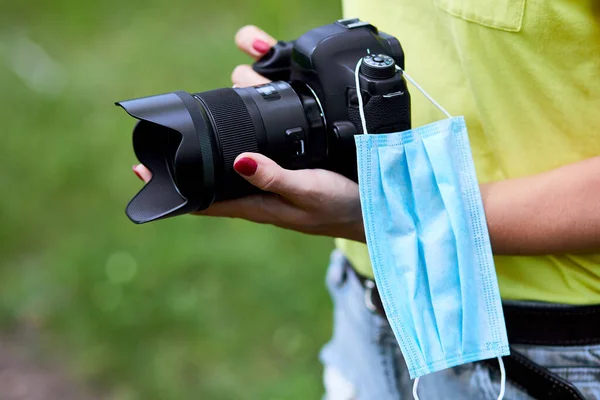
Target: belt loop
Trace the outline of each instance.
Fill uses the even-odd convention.
[[[331,256],[330,261],[330,265],[327,272],[327,276],[326,280],[329,287],[332,288],[339,288],[343,286],[347,279],[348,269],[351,267],[345,256],[338,250],[334,250]]]

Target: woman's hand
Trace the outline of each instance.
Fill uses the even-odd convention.
[[[243,198],[215,203],[207,209],[197,213],[199,215],[240,218],[259,223],[265,223],[305,233],[345,238],[364,242],[365,238],[357,184],[341,175],[321,169],[299,170],[286,170],[265,156],[255,153],[243,153],[237,157],[234,163],[234,169],[249,182],[267,193]],[[246,26],[238,31],[235,38],[237,46],[243,51],[256,59],[267,53],[270,47],[276,43],[274,39],[255,26]],[[250,65],[240,65],[233,70],[232,78],[233,84],[241,87],[258,85],[269,81],[265,78],[253,71]],[[151,179],[151,173],[142,165],[134,166],[135,173],[146,182]]]

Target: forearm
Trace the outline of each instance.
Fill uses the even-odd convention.
[[[481,190],[493,250],[495,254],[525,255],[570,253],[575,252],[600,252],[600,157],[595,157],[550,171],[528,177],[483,184]]]

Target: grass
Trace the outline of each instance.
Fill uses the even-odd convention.
[[[261,26],[278,38],[291,39],[311,28],[331,22],[342,14],[337,1],[304,0],[300,2],[266,1],[257,2],[172,0],[120,1],[33,0],[3,4],[0,19],[0,115],[3,130],[0,156],[0,330],[10,330],[22,325],[34,326],[40,334],[36,347],[42,355],[58,358],[79,377],[109,399],[313,399],[321,395],[319,350],[330,334],[331,305],[324,287],[324,272],[333,241],[234,220],[183,217],[135,227],[124,217],[124,205],[141,185],[129,170],[135,161],[130,144],[133,120],[111,104],[115,101],[176,90],[199,91],[230,86],[229,75],[235,65],[250,61],[233,45],[233,35],[240,26],[251,23]]]

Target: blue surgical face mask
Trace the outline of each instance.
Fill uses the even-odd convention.
[[[376,282],[389,322],[398,341],[412,378],[416,378],[413,393],[416,397],[418,377],[453,366],[489,358],[509,355],[509,347],[487,226],[464,119],[460,117],[453,118],[421,89],[403,70],[399,71],[449,118],[411,130],[388,134],[365,134],[356,136],[360,196],[367,242]],[[361,96],[358,96],[363,132],[367,132]],[[356,86],[360,90],[358,76],[360,61],[356,71]],[[500,399],[504,391],[504,377],[503,373]]]

